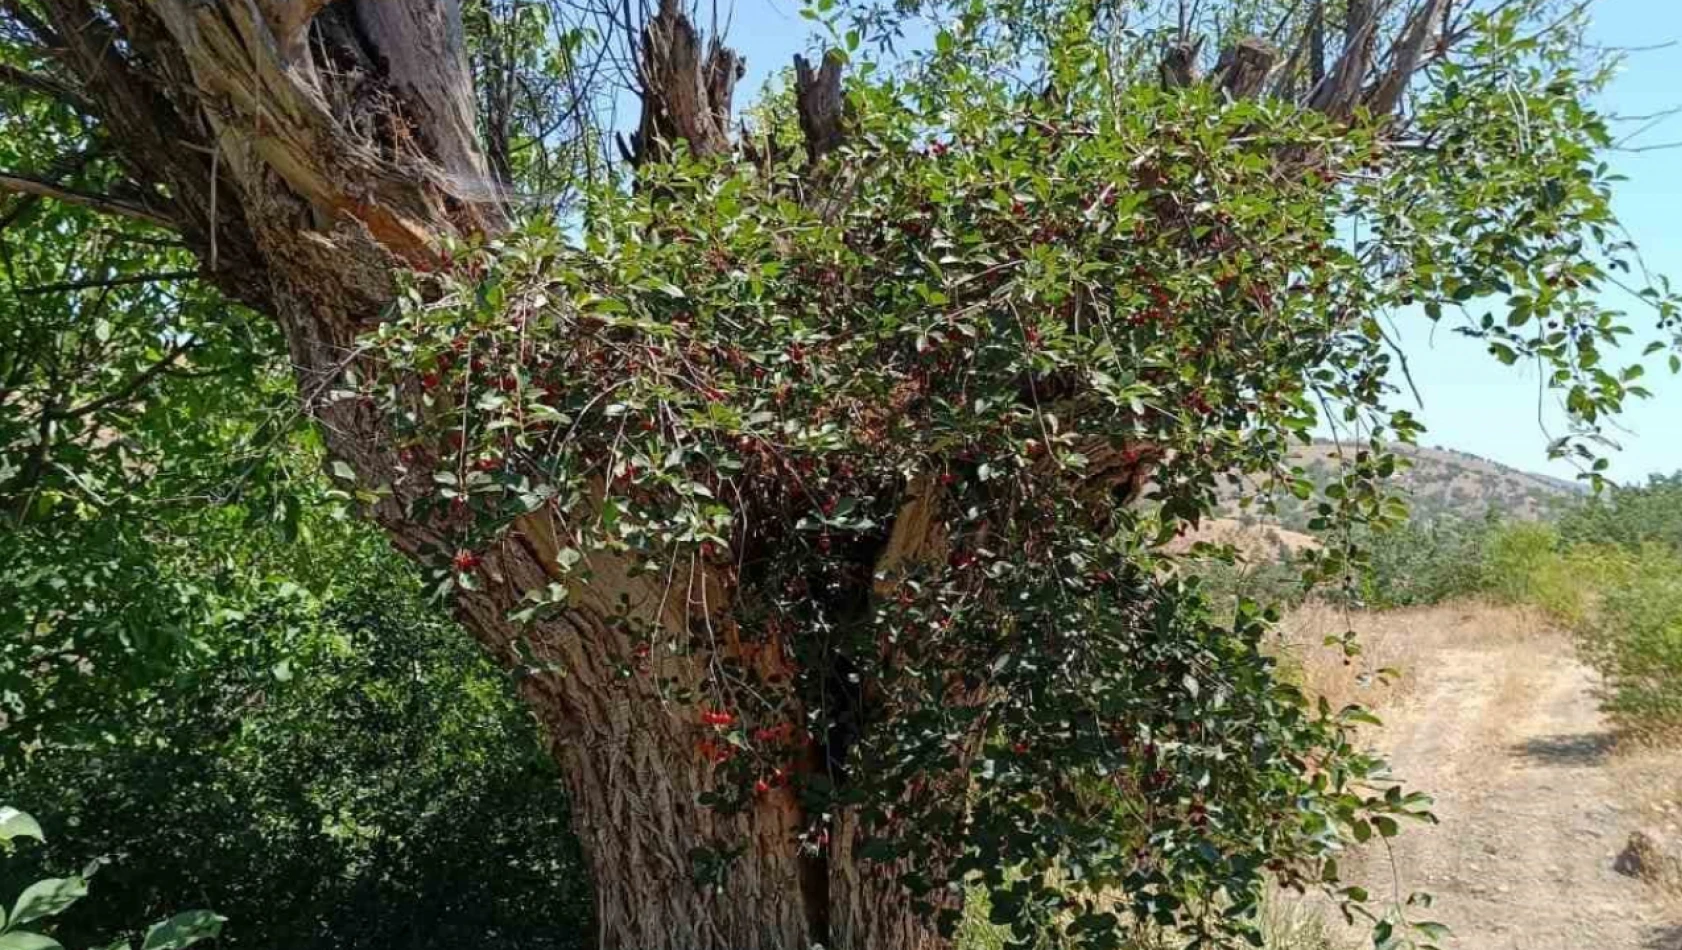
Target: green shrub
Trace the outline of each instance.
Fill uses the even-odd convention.
[[[1443,518],[1424,521],[1411,521],[1394,529],[1373,534],[1365,541],[1371,563],[1360,587],[1360,598],[1365,607],[1384,608],[1428,605],[1483,591],[1489,582],[1486,560],[1486,548],[1494,523]]]
[[[505,675],[427,600],[416,572],[366,528],[323,520],[292,551],[297,561],[246,548],[235,552],[256,566],[226,581],[242,587],[237,608],[194,619],[191,650],[177,654],[168,677],[88,688],[58,719],[80,718],[98,728],[41,730],[34,752],[21,755],[0,729],[0,768],[7,794],[29,801],[60,830],[51,842],[0,868],[0,893],[80,867],[86,855],[108,856],[98,887],[60,928],[60,940],[77,947],[184,899],[213,906],[236,922],[218,943],[229,950],[363,950],[473,947],[569,950],[591,940],[589,893],[557,771]],[[104,670],[96,665],[84,678],[97,682]]]
[[[1609,572],[1595,608],[1577,628],[1584,655],[1603,677],[1604,707],[1628,732],[1674,731],[1682,726],[1682,558],[1659,545],[1650,545],[1627,557],[1616,574]]]
[[[1535,603],[1544,584],[1552,582],[1553,565],[1558,559],[1558,535],[1552,527],[1537,523],[1514,523],[1493,530],[1486,544],[1483,569],[1486,589],[1500,599],[1516,604]]]
[[[1216,560],[1200,562],[1195,569],[1202,592],[1218,616],[1231,613],[1242,598],[1262,603],[1293,604],[1301,601],[1305,592],[1298,566],[1286,557],[1277,560],[1248,563],[1232,563]]]
[[[1610,507],[1591,501],[1557,528],[1536,524],[1510,524],[1495,529],[1488,539],[1484,569],[1489,592],[1507,601],[1532,606],[1577,636],[1581,656],[1600,674],[1603,707],[1627,733],[1673,732],[1682,727],[1682,548],[1673,547],[1665,536],[1682,512],[1682,492],[1674,481],[1656,480],[1653,486],[1626,494]]]
[[[1560,519],[1559,530],[1562,538],[1571,543],[1615,544],[1634,551],[1647,544],[1657,544],[1682,553],[1682,471],[1668,476],[1652,476],[1646,485],[1611,489],[1606,496],[1592,498],[1568,512]]]

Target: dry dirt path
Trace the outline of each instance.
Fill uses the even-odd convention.
[[[1451,950],[1682,950],[1682,910],[1662,904],[1647,886],[1613,871],[1613,860],[1631,830],[1652,823],[1637,788],[1658,766],[1674,779],[1682,770],[1674,756],[1633,763],[1615,752],[1591,691],[1593,677],[1575,658],[1569,641],[1501,611],[1472,607],[1422,611],[1396,621],[1413,628],[1385,633],[1396,643],[1409,638],[1404,658],[1412,684],[1402,698],[1379,704],[1387,725],[1376,741],[1388,751],[1398,778],[1435,796],[1439,826],[1412,828],[1395,841],[1393,866],[1379,851],[1363,862],[1376,897],[1394,871],[1403,891],[1429,891],[1437,900],[1429,914],[1452,927]]]

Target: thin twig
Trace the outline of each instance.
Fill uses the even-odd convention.
[[[73,88],[51,77],[0,62],[0,83],[31,90],[50,96],[86,114],[92,114],[94,110],[92,103]]]
[[[199,276],[198,271],[187,270],[146,273],[106,279],[94,279],[71,281],[23,288],[16,291],[19,296],[39,295],[88,289],[117,287],[176,280],[192,279]]]
[[[164,356],[146,368],[114,392],[74,408],[47,411],[47,418],[58,420],[75,418],[92,413],[130,398],[148,383],[163,373],[193,346],[192,342],[184,342],[175,346]]]
[[[146,208],[126,201],[108,196],[78,191],[36,179],[0,172],[0,190],[49,198],[104,213],[141,220],[165,228],[176,228],[178,223]]]

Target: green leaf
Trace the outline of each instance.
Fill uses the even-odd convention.
[[[29,815],[9,806],[0,806],[0,843],[8,843],[19,838],[32,838],[39,841],[44,841],[45,837],[38,823]]]
[[[1447,926],[1438,922],[1426,921],[1421,921],[1413,924],[1416,930],[1430,939],[1439,940],[1448,936],[1450,932]]]
[[[47,879],[35,882],[23,891],[14,904],[11,914],[11,922],[14,926],[57,914],[87,894],[87,882],[79,877]]]
[[[9,931],[0,935],[0,950],[63,950],[62,945],[55,940],[40,934],[24,931]]]
[[[180,950],[203,940],[218,937],[226,918],[207,910],[195,910],[182,913],[149,928],[141,950]]]

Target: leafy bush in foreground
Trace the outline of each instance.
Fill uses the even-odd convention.
[[[92,685],[68,691],[39,730],[25,717],[0,735],[7,794],[30,801],[63,832],[0,872],[0,892],[75,866],[87,855],[107,856],[98,887],[58,933],[67,944],[84,945],[186,898],[215,907],[234,921],[221,947],[278,949],[499,947],[562,950],[586,944],[590,930],[588,897],[558,775],[501,672],[427,602],[411,569],[366,528],[318,522],[296,549],[267,550],[259,537],[233,543],[207,529],[189,538],[200,549],[226,544],[227,561],[240,567],[221,576],[215,613],[184,615],[186,646],[174,654],[169,674],[140,682],[114,681],[101,665],[77,676]],[[163,586],[197,581],[162,557],[154,563]],[[19,754],[18,731],[31,735],[32,753]]]
[[[61,943],[47,932],[58,932],[62,924],[53,920],[88,894],[88,879],[99,866],[97,862],[80,874],[37,880],[25,887],[9,905],[0,904],[0,947],[4,950],[62,950]],[[140,950],[181,950],[219,934],[225,918],[207,910],[189,910],[154,924],[146,930]],[[0,805],[0,856],[10,857],[21,840],[45,841],[45,837],[33,817],[8,805]],[[104,950],[132,950],[133,944],[125,935],[104,944]]]

